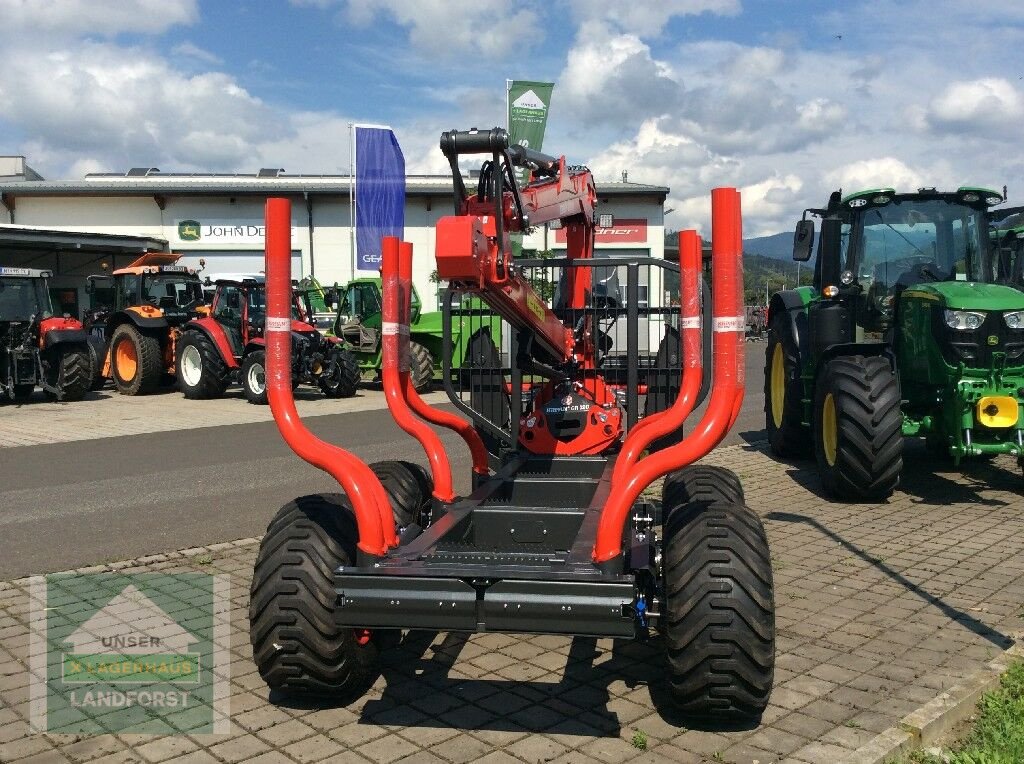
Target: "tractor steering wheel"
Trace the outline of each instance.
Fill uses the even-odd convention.
[[[913,256],[893,261],[889,264],[895,266],[900,272],[897,283],[909,284],[930,281],[943,281],[946,277],[932,258],[924,256]],[[909,275],[909,281],[904,277]]]

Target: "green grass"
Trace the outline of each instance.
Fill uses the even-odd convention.
[[[916,752],[902,760],[908,764],[940,764],[944,760],[952,764],[1019,764],[1024,761],[1024,662],[1017,662],[1011,666],[1001,679],[1000,689],[985,695],[979,704],[977,719],[969,735],[956,746],[945,760],[921,752]]]
[[[632,737],[631,744],[636,748],[640,750],[646,750],[648,746],[648,739],[646,733],[639,729],[634,728],[634,733]]]

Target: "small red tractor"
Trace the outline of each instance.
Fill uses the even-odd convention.
[[[90,347],[101,370],[98,380],[100,386],[104,378],[112,378],[117,391],[124,395],[139,395],[154,392],[161,384],[173,380],[175,372],[175,348],[183,324],[204,312],[206,308],[201,283],[196,270],[177,264],[181,254],[149,252],[109,275],[88,276],[87,291],[90,296],[90,308],[85,317],[85,325],[91,336]]]
[[[261,543],[251,588],[250,634],[256,666],[272,691],[353,698],[374,681],[374,660],[397,629],[537,633],[643,639],[657,631],[663,638],[669,694],[687,717],[759,719],[772,690],[774,659],[774,593],[768,543],[760,518],[745,505],[741,483],[731,471],[693,463],[714,449],[737,419],[744,388],[740,194],[730,187],[712,191],[712,311],[706,318],[702,304],[701,245],[695,230],[680,234],[681,265],[647,257],[593,259],[596,193],[591,171],[513,144],[503,129],[444,132],[440,145],[454,172],[455,214],[437,221],[437,274],[452,286],[443,301],[446,338],[443,383],[453,406],[467,418],[427,405],[414,390],[407,365],[413,245],[386,236],[382,241],[383,385],[391,414],[402,429],[421,442],[430,474],[406,462],[365,463],[351,453],[315,438],[300,421],[292,401],[290,363],[290,201],[272,198],[267,204],[267,368],[270,405],[282,435],[299,456],[335,477],[345,493],[298,497],[278,512]],[[568,234],[565,257],[514,261],[508,234],[558,220]],[[457,497],[447,451],[431,424],[461,434],[472,457],[472,491]],[[700,401],[706,372],[703,349],[713,338],[713,383],[705,413],[682,437],[678,432]],[[457,162],[464,154],[486,154],[476,192],[467,194]],[[637,299],[644,283],[650,295],[663,295],[667,271],[680,273],[680,302]],[[473,336],[460,368],[452,368],[451,328],[459,324]],[[644,493],[653,481],[665,477],[660,500]],[[533,177],[519,189],[514,168],[527,167]],[[643,371],[638,360],[667,342],[670,352],[653,354]],[[660,380],[675,380],[669,395],[655,389]],[[543,296],[534,287],[538,282],[558,285]],[[674,434],[660,451],[651,445]],[[604,362],[619,352],[609,373]]]
[[[232,381],[240,381],[245,397],[251,404],[267,404],[265,345],[266,317],[265,286],[262,276],[237,280],[217,280],[209,316],[195,319],[186,324],[177,345],[176,375],[179,388],[188,399],[218,398]],[[293,336],[291,361],[292,383],[317,386],[328,398],[349,397],[355,395],[359,379],[357,359],[336,338],[326,337],[310,324],[308,306],[293,291],[287,327]]]
[[[51,271],[14,267],[0,267],[0,402],[7,400],[24,401],[38,385],[50,400],[79,401],[89,389],[92,376],[92,367],[85,329],[79,321],[68,316],[55,316],[48,288],[48,280],[52,275]]]

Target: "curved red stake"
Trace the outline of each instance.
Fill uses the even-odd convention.
[[[742,282],[740,208],[739,193],[730,187],[712,190],[712,228],[713,284],[712,288],[714,385],[707,411],[692,433],[680,443],[655,453],[633,466],[622,481],[613,486],[601,514],[592,558],[595,563],[607,562],[621,555],[626,517],[642,491],[655,480],[706,455],[721,439],[728,430],[737,402],[742,400],[743,375],[740,342],[744,327],[740,286]]]
[[[681,270],[680,317],[682,360],[684,365],[679,394],[670,409],[642,419],[629,433],[614,467],[612,486],[616,486],[652,442],[679,429],[694,408],[703,380],[702,327],[702,301],[700,277],[701,265],[701,240],[694,230],[679,232],[679,246]]]
[[[404,374],[403,393],[408,404],[417,415],[428,422],[452,430],[462,437],[470,451],[473,463],[473,472],[485,476],[489,475],[488,452],[481,438],[470,422],[450,412],[442,411],[431,406],[422,400],[412,383],[411,374]],[[413,247],[412,243],[402,242],[399,247],[399,278],[401,284],[411,284]],[[408,326],[412,306],[407,302],[401,306],[403,321]],[[407,299],[411,299],[411,290],[405,294]]]
[[[400,359],[408,359],[407,349],[409,328],[407,307],[410,300],[408,280],[403,280],[400,272],[399,239],[388,236],[382,239],[382,383],[389,409],[399,427],[419,441],[425,452],[429,462],[434,484],[433,496],[441,502],[452,502],[455,497],[449,460],[439,437],[426,423],[415,417],[403,392],[410,383],[408,369],[400,370]]]
[[[291,206],[289,199],[274,198],[266,201],[266,292],[267,308],[265,321],[267,389],[270,407],[279,430],[287,443],[298,456],[334,477],[352,503],[359,533],[358,548],[372,556],[383,556],[398,541],[390,505],[380,481],[367,465],[348,451],[320,440],[303,425],[296,410],[292,393],[291,348]]]

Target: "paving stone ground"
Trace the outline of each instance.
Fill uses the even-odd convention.
[[[269,407],[249,405],[239,389],[231,388],[222,398],[209,400],[186,400],[182,394],[171,389],[145,396],[121,396],[108,384],[103,390],[87,393],[84,400],[72,403],[49,402],[39,389],[26,403],[0,402],[0,448],[85,440],[207,427],[271,421],[273,417]],[[304,386],[297,389],[295,394],[297,407],[302,418],[387,408],[380,386],[363,385],[355,397],[342,399],[328,399],[317,390]],[[448,401],[443,392],[434,392],[424,397],[434,405]]]
[[[94,737],[29,733],[28,579],[0,584],[0,761],[27,762],[396,762],[674,762],[836,762],[938,694],[983,667],[1024,631],[1024,504],[1021,474],[1010,458],[977,465],[964,474],[937,468],[920,452],[910,448],[903,488],[885,504],[834,504],[822,502],[812,464],[777,464],[760,445],[722,448],[705,461],[733,468],[743,479],[749,504],[763,517],[771,543],[777,595],[777,685],[760,725],[750,729],[685,728],[666,700],[661,644],[544,636],[409,633],[386,655],[381,676],[364,698],[347,707],[307,707],[271,699],[251,660],[246,619],[249,580],[257,541],[248,540],[108,566],[122,571],[198,571],[226,574],[231,580],[231,732],[224,736],[107,735]],[[647,735],[646,752],[630,744],[637,730]]]

